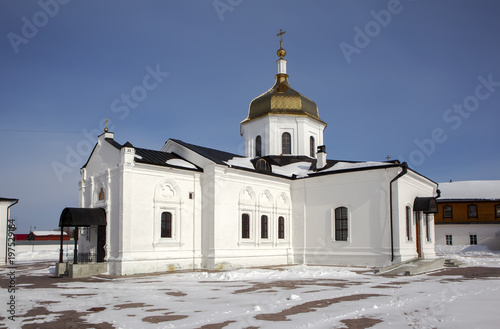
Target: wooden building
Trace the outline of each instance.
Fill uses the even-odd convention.
[[[459,181],[461,182],[440,183],[441,197],[437,199],[438,205],[438,213],[435,214],[436,242],[437,245],[484,245],[493,250],[500,250],[500,181]]]

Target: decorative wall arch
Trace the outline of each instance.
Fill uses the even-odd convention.
[[[182,202],[182,196],[181,189],[173,179],[164,179],[156,185],[155,189],[154,200],[155,204],[157,202],[163,203],[168,202]]]
[[[274,203],[274,199],[272,195],[269,190],[265,189],[262,193],[259,194],[259,206],[264,207],[272,207]]]
[[[255,205],[257,200],[256,194],[253,189],[249,186],[245,186],[240,192],[239,197],[239,204],[242,205]]]
[[[288,210],[290,207],[290,203],[289,198],[285,192],[281,192],[276,199],[276,207],[277,209],[281,209]]]

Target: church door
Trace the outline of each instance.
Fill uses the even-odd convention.
[[[97,238],[97,262],[99,263],[104,262],[105,254],[105,247],[104,249],[106,242],[106,226],[102,225],[98,225]]]
[[[421,223],[420,212],[416,212],[416,247],[417,253],[419,258],[421,258],[421,231],[420,227]]]

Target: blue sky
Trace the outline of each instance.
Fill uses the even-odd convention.
[[[250,101],[273,86],[279,40],[276,36],[280,29],[285,30],[284,47],[287,51],[288,71],[292,87],[317,103],[321,119],[328,123],[324,136],[329,159],[384,161],[386,156],[407,161],[413,169],[435,181],[500,179],[499,124],[500,114],[500,3],[496,1],[426,1],[422,0],[378,1],[257,1],[251,0],[167,1],[98,1],[58,0],[24,1],[5,0],[0,2],[0,144],[2,151],[0,166],[0,196],[21,199],[11,212],[21,233],[27,233],[32,225],[40,229],[56,229],[62,208],[78,205],[79,169],[86,161],[107,117],[117,142],[158,150],[170,138],[241,154],[243,141],[239,134],[239,123],[246,117]]]

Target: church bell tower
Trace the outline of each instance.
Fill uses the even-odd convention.
[[[278,71],[275,84],[272,88],[250,102],[248,117],[241,122],[240,132],[245,141],[245,156],[253,158],[263,156],[307,156],[315,159],[317,146],[323,145],[323,134],[326,124],[319,117],[317,105],[310,99],[291,88],[289,84],[285,58],[286,52],[283,46],[283,38],[284,31],[280,30],[279,36],[280,40],[280,47],[277,52],[278,58]]]

